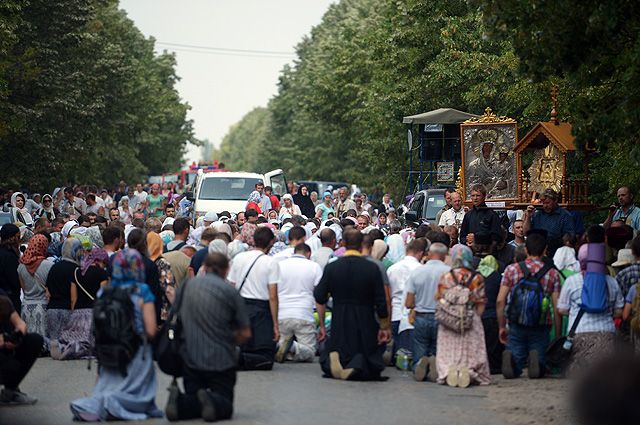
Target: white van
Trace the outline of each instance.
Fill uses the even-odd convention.
[[[278,169],[264,174],[241,172],[213,172],[205,173],[199,170],[192,188],[190,199],[194,201],[193,209],[194,215],[194,220],[210,211],[218,213],[225,211],[236,213],[245,209],[248,197],[255,188],[256,183],[261,182],[266,186],[271,186],[274,194],[280,196],[284,195],[287,191],[286,179],[282,170]]]

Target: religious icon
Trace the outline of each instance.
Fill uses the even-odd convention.
[[[517,140],[517,128],[514,120],[504,117],[498,117],[488,109],[484,116],[477,119],[470,120],[461,125],[463,144],[464,178],[463,182],[466,199],[469,200],[471,187],[480,184],[486,187],[487,193],[487,199],[515,199],[517,195],[517,182],[515,158],[513,150]]]

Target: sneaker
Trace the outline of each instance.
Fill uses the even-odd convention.
[[[414,379],[419,382],[424,381],[427,374],[427,370],[429,369],[429,362],[427,357],[423,355],[416,364],[414,371]]]
[[[286,338],[283,342],[279,347],[277,353],[276,351],[275,360],[279,363],[284,363],[285,360],[288,353],[290,352],[293,345],[294,340],[294,336],[292,334],[290,337]]]
[[[505,379],[515,379],[515,374],[513,365],[512,354],[509,350],[504,350],[502,354],[502,373]]]
[[[429,356],[428,359],[429,366],[428,367],[428,373],[427,377],[428,381],[433,382],[437,382],[438,375],[436,363],[436,357],[434,356]]]
[[[21,405],[31,405],[35,404],[38,400],[18,390],[12,390],[5,388],[0,394],[0,404]]]
[[[541,370],[540,366],[539,355],[536,350],[529,351],[528,366],[528,377],[531,379],[539,379],[541,376]]]
[[[201,413],[202,418],[207,422],[212,422],[216,420],[216,413],[215,406],[208,390],[204,389],[199,389],[196,394],[198,399],[201,404],[202,408]]]
[[[176,421],[179,419],[178,414],[178,400],[180,393],[180,391],[176,381],[174,380],[168,388],[169,394],[168,400],[165,408],[165,412],[166,416],[169,421]]]

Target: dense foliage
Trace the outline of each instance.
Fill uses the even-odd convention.
[[[408,161],[402,117],[442,107],[449,107],[480,114],[487,105],[499,114],[518,119],[521,137],[539,120],[548,120],[551,107],[549,93],[552,83],[559,85],[559,118],[573,122],[579,143],[598,147],[600,154],[593,161],[593,190],[603,196],[618,183],[640,184],[637,153],[629,155],[629,138],[637,143],[640,115],[638,82],[638,6],[632,1],[592,1],[448,0],[436,2],[424,0],[343,0],[331,6],[320,24],[298,45],[296,62],[282,71],[278,93],[265,108],[252,111],[228,133],[216,155],[231,168],[256,169],[283,168],[295,179],[347,179],[370,189],[380,185],[400,196],[406,186]],[[611,173],[612,160],[621,160],[624,167]],[[260,144],[260,155],[248,154],[256,142]]]
[[[146,39],[119,8],[117,0],[6,0],[0,3],[0,181],[3,186],[47,189],[65,182],[111,184],[121,179],[131,181],[145,175],[175,170],[180,167],[187,142],[195,142],[191,122],[185,118],[188,106],[181,101],[176,90],[175,57],[169,54],[154,54],[154,39]]]

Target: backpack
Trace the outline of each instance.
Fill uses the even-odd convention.
[[[632,301],[632,314],[630,322],[630,327],[632,331],[636,334],[640,334],[640,283],[636,283],[636,293]]]
[[[464,282],[460,283],[455,275],[453,271],[450,271],[456,286],[447,289],[439,300],[436,306],[435,318],[438,323],[449,329],[458,333],[463,333],[471,328],[474,314],[474,306],[470,299],[470,291],[468,286],[475,276],[475,272]]]
[[[545,304],[545,291],[540,281],[553,266],[547,262],[535,275],[531,274],[524,261],[517,263],[525,275],[511,288],[507,308],[507,316],[510,323],[530,327],[545,324],[545,316],[549,308],[548,301]]]
[[[95,352],[99,365],[108,369],[116,369],[126,376],[127,367],[137,352],[141,342],[141,338],[135,330],[135,316],[134,305],[131,299],[131,295],[136,289],[135,285],[131,288],[109,286],[103,289],[102,295],[96,299],[93,309],[93,331],[95,338]]]
[[[580,306],[585,312],[599,314],[607,312],[609,309],[609,293],[608,286],[605,274],[596,272],[586,272],[583,277],[583,284],[581,296],[581,304]]]

